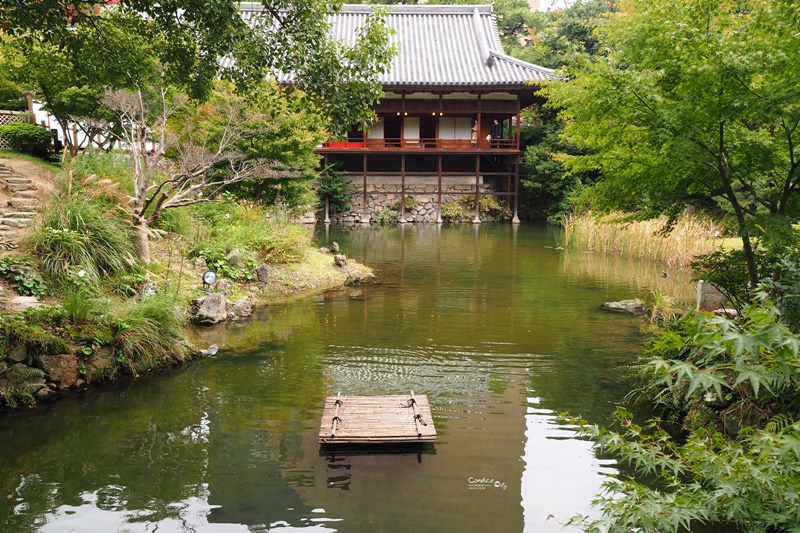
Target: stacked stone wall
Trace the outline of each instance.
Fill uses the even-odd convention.
[[[386,209],[392,209],[400,213],[399,204],[401,200],[401,185],[392,183],[367,183],[367,207],[363,207],[363,193],[359,191],[350,198],[350,211],[329,214],[330,222],[347,224],[360,223],[367,219],[372,220],[376,212]],[[405,186],[406,197],[411,197],[415,199],[418,205],[410,209],[406,209],[404,214],[405,223],[436,223],[438,216],[438,202],[437,185],[427,184],[417,184]],[[475,194],[475,183],[471,185],[467,184],[452,185],[445,188],[442,193],[442,205],[458,200],[466,195]],[[480,184],[480,194],[492,194],[491,187]],[[324,213],[321,213],[320,220],[324,219]]]

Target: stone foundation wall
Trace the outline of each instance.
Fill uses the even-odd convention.
[[[398,179],[398,183],[375,183],[371,181],[367,183],[367,208],[363,208],[363,193],[360,192],[361,186],[357,184],[359,191],[350,198],[351,210],[345,212],[329,214],[330,222],[347,224],[367,222],[373,218],[375,212],[385,209],[393,209],[399,212],[399,203],[401,199],[401,186]],[[409,223],[436,223],[438,216],[438,198],[436,183],[419,183],[417,184],[406,184],[405,188],[407,197],[413,197],[419,203],[415,208],[405,210],[404,220]],[[443,179],[442,205],[457,200],[467,194],[475,194],[475,184],[465,184],[463,178],[459,184],[446,185]],[[492,188],[481,183],[480,189],[481,194],[491,194]],[[324,220],[324,212],[319,215],[319,220]]]

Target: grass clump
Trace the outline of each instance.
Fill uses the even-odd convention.
[[[511,212],[508,207],[500,203],[496,197],[489,195],[481,195],[479,201],[479,215],[482,220],[495,221],[501,221],[511,218]],[[459,203],[464,206],[465,214],[469,212],[475,213],[475,197],[471,195],[460,197]]]
[[[723,227],[709,220],[684,214],[674,224],[669,232],[665,234],[664,229],[669,222],[664,218],[641,221],[625,222],[622,214],[618,213],[598,217],[587,212],[568,216],[565,223],[565,242],[570,246],[585,250],[607,253],[617,253],[631,257],[636,257],[658,262],[671,267],[682,268],[689,267],[696,257],[714,252],[719,247],[718,236],[725,232]]]
[[[184,361],[188,355],[188,350],[184,342],[183,328],[186,324],[184,310],[172,299],[163,295],[154,295],[138,301],[131,302],[115,317],[114,324],[116,331],[114,345],[118,361],[135,374],[160,365],[171,360],[177,362]]]
[[[56,287],[74,283],[81,277],[97,285],[103,277],[120,273],[136,271],[138,254],[130,234],[130,223],[121,207],[127,202],[128,196],[121,191],[114,181],[96,174],[89,174],[96,159],[87,157],[88,163],[82,163],[83,158],[77,158],[70,163],[70,168],[56,184],[56,192],[51,199],[51,204],[44,211],[33,232],[26,237],[25,244],[37,258],[42,270]]]

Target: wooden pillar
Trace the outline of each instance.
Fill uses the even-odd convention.
[[[506,192],[510,193],[512,191],[511,187],[512,183],[512,174],[511,161],[509,157],[505,157],[506,176],[507,180],[506,187]],[[507,207],[511,208],[513,199],[510,195],[506,196],[506,200],[505,202]]]
[[[369,217],[367,214],[368,201],[367,194],[367,155],[365,152],[363,156],[363,210],[361,220],[362,223],[369,223]]]
[[[475,157],[475,185],[476,189],[475,194],[475,211],[473,221],[473,223],[478,224],[480,223],[480,208],[479,204],[480,198],[480,187],[479,183],[480,175],[480,155],[476,154]]]
[[[441,208],[442,210],[442,155],[438,153],[437,158],[437,178],[438,182],[437,189],[438,196],[437,203],[437,223],[442,224]]]
[[[478,93],[477,98],[477,116],[478,136],[477,141],[478,139],[478,147],[480,147],[481,141],[481,135],[482,113],[482,108],[481,95],[482,94]]]
[[[325,201],[324,223],[329,225],[330,221],[330,216],[329,195],[326,194]],[[329,157],[326,153],[324,156],[324,167],[326,174],[328,169],[329,161]]]
[[[400,210],[400,224],[406,224],[405,215],[405,170],[406,154],[401,154],[401,187]]]
[[[517,99],[517,108],[516,121],[517,125],[516,138],[516,149],[519,150],[521,146],[521,108],[520,97],[518,94]]]
[[[514,202],[512,224],[519,224],[520,220],[518,216],[519,199],[520,179],[519,173],[520,161],[520,157],[518,154],[515,158],[515,177],[514,198]]]

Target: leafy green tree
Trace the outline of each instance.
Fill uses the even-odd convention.
[[[573,143],[563,137],[564,123],[552,108],[535,105],[523,112],[522,140],[525,147],[525,156],[524,163],[527,173],[521,180],[523,195],[521,202],[521,210],[526,218],[547,219],[553,222],[561,222],[563,218],[575,208],[574,197],[587,186],[593,183],[597,175],[597,171],[567,172],[562,162],[565,154],[579,155],[585,153]]]
[[[224,74],[235,82],[240,90],[250,92],[269,76],[280,78],[287,72],[293,73],[292,82],[311,98],[329,119],[329,131],[334,136],[344,134],[354,125],[367,126],[377,118],[372,106],[384,94],[377,77],[388,68],[397,48],[389,42],[391,32],[384,24],[385,12],[377,6],[363,26],[356,30],[355,41],[351,44],[331,38],[329,13],[341,10],[341,1],[326,4],[310,0],[296,0],[292,2],[266,2],[264,13],[254,16],[245,31],[246,38],[236,42],[231,55],[236,59]]]
[[[602,55],[586,58],[564,70],[570,83],[551,84],[546,93],[567,121],[566,136],[591,152],[564,160],[570,171],[602,169],[603,179],[596,191],[609,207],[675,215],[697,196],[713,197],[732,212],[743,247],[751,288],[759,282],[753,237],[767,238],[776,231],[787,236],[790,216],[797,211],[797,191],[800,184],[800,113],[796,88],[800,73],[800,41],[796,39],[800,8],[790,0],[752,0],[745,2],[726,2],[715,0],[626,0],[618,13],[607,17],[600,27]]]
[[[597,29],[604,15],[617,10],[617,0],[577,0],[564,9],[548,12],[547,17],[535,26],[530,49],[526,58],[530,61],[551,68],[560,68],[570,63],[574,54],[586,54],[593,56],[601,51]]]
[[[146,51],[152,56],[143,65],[159,64],[158,73],[168,85],[177,87],[194,99],[205,100],[210,94],[214,80],[221,77],[235,81],[240,92],[250,92],[270,76],[279,79],[292,72],[293,81],[324,108],[334,134],[346,130],[354,124],[369,124],[375,116],[371,106],[382,94],[377,78],[388,66],[395,49],[389,42],[390,32],[383,23],[383,16],[379,8],[357,32],[355,42],[348,44],[331,38],[329,14],[341,8],[342,0],[326,3],[309,0],[264,0],[263,11],[244,21],[236,0],[170,0],[163,2],[129,0],[105,7],[106,3],[87,0],[44,0],[32,3],[13,0],[3,4],[0,17],[6,35],[13,36],[26,56],[40,48],[50,67],[66,62],[68,69],[77,68],[77,75],[70,75],[72,85],[62,84],[73,92],[73,102],[80,107],[96,101],[106,88],[146,88],[143,78],[129,71],[142,66],[133,52]],[[128,77],[128,85],[121,83],[118,71]],[[85,68],[88,61],[90,67],[103,66],[99,71]],[[130,22],[123,28],[117,27],[122,20]]]
[[[527,172],[521,181],[523,188],[521,210],[525,216],[533,218],[546,218],[552,221],[559,221],[574,208],[575,197],[596,179],[598,172],[596,168],[577,172],[568,172],[563,163],[564,157],[586,155],[588,151],[563,135],[565,123],[553,107],[537,104],[526,110],[522,131],[522,138],[525,149],[525,167]],[[595,32],[603,14],[616,10],[616,3],[597,0],[577,1],[565,9],[547,13],[546,17],[534,23],[529,44],[521,49],[510,49],[520,57],[551,68],[562,68],[575,54],[594,55],[599,49]]]
[[[314,114],[298,110],[293,117],[287,114],[293,103],[283,102],[284,92],[270,98],[263,95],[254,104],[245,96],[235,93],[230,85],[219,82],[209,101],[204,103],[193,102],[181,93],[163,87],[153,92],[119,90],[107,93],[103,100],[104,105],[116,118],[120,139],[130,149],[133,168],[130,182],[127,186],[131,196],[130,206],[137,246],[142,262],[150,262],[149,233],[153,223],[164,211],[213,200],[220,191],[248,180],[280,180],[309,178],[308,166],[303,166],[302,151],[309,152],[321,137],[321,119],[316,119],[316,132],[306,119]],[[274,138],[304,128],[308,131],[302,141],[297,138],[281,141]],[[283,151],[290,149],[302,157],[295,161]]]
[[[35,91],[44,102],[44,108],[54,116],[62,130],[66,145],[74,156],[80,146],[78,140],[70,130],[70,124],[76,124],[84,133],[86,139],[93,139],[107,127],[109,116],[102,110],[101,99],[107,89],[133,88],[138,85],[150,83],[157,78],[160,71],[157,67],[146,25],[142,19],[120,11],[109,11],[93,19],[93,26],[82,25],[74,27],[72,32],[64,37],[72,44],[68,46],[57,45],[35,34],[17,38],[4,37],[3,46],[7,60],[5,64],[10,74],[18,83]]]
[[[242,37],[245,25],[239,14],[238,3],[232,0],[211,0],[200,2],[189,0],[167,0],[159,2],[144,0],[127,0],[123,2],[113,2],[106,0],[40,0],[33,2],[22,0],[8,0],[1,2],[0,23],[5,34],[30,41],[32,45],[45,42],[69,56],[82,53],[85,43],[82,38],[76,38],[76,28],[95,33],[94,39],[101,41],[107,36],[104,46],[91,51],[98,56],[113,44],[113,27],[103,23],[110,11],[148,22],[148,30],[160,43],[153,49],[173,82],[179,81],[193,97],[201,98],[209,94],[212,82],[220,69],[218,59],[230,54],[236,41]],[[285,2],[272,2],[281,5]]]

